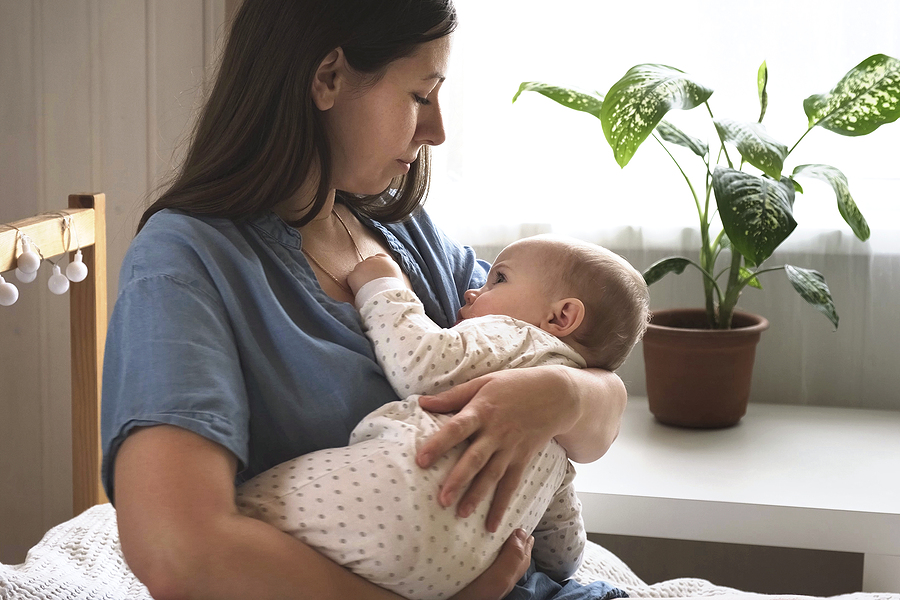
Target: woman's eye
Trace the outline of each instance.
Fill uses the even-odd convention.
[[[413,94],[414,98],[417,103],[422,105],[426,105],[426,106],[431,104],[431,101],[427,98],[420,96],[416,94]]]

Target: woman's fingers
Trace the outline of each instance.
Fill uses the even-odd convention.
[[[498,483],[493,496],[490,509],[488,513],[486,524],[487,529],[492,532],[496,532],[500,525],[507,509],[510,505],[513,497],[522,479],[525,465],[510,465],[503,477]]]
[[[508,457],[503,453],[496,452],[492,450],[480,450],[476,442],[466,450],[458,463],[448,476],[441,494],[446,490],[451,502],[447,505],[452,505],[456,496],[461,496],[457,509],[457,515],[463,518],[470,516],[475,510],[479,503],[492,496],[497,485],[506,472],[509,462]],[[482,463],[481,467],[476,469],[477,464]]]
[[[467,404],[479,386],[471,386],[470,383],[455,387],[438,396],[423,396],[419,398],[420,406],[427,411],[441,413],[461,411],[455,415],[418,450],[416,458],[417,464],[423,468],[428,468],[440,457],[459,444],[467,440],[479,430],[482,426],[477,412],[464,410]]]
[[[451,600],[499,600],[505,597],[512,591],[516,584],[526,573],[530,565],[534,539],[521,529],[517,529],[505,541],[497,557],[491,565],[472,582],[453,596]]]
[[[515,530],[504,544],[494,564],[503,564],[500,568],[511,575],[511,584],[507,592],[511,591],[513,586],[526,572],[530,563],[535,538],[520,528]]]

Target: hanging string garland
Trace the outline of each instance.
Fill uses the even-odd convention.
[[[66,249],[63,255],[54,262],[48,260],[52,265],[52,273],[48,281],[48,287],[51,292],[57,295],[64,294],[69,288],[70,282],[80,282],[86,279],[89,271],[83,261],[83,256],[78,238],[77,231],[70,215],[65,213],[55,213],[61,216],[63,243]],[[16,245],[21,241],[22,253],[17,256],[15,273],[18,280],[23,283],[29,283],[35,280],[42,261],[46,260],[28,235],[14,227],[18,233]],[[6,281],[0,274],[0,306],[10,306],[18,300],[19,292],[15,285]],[[63,256],[71,252],[72,241],[73,235],[76,248],[74,258],[68,263],[64,276],[59,263]]]

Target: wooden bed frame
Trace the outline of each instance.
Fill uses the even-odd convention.
[[[45,257],[57,256],[71,249],[74,256],[74,246],[66,247],[61,232],[61,222],[64,215],[70,215],[88,273],[86,280],[70,286],[71,371],[73,512],[75,516],[90,507],[107,501],[101,482],[100,403],[103,357],[108,317],[107,307],[105,218],[105,194],[73,194],[68,197],[68,209],[42,214],[16,222],[0,225],[0,273],[16,268],[17,241],[20,231],[31,238]]]

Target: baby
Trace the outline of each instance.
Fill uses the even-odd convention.
[[[384,254],[371,257],[359,264],[348,279],[378,361],[402,401],[391,402],[370,414],[353,430],[348,447],[319,451],[283,463],[240,485],[237,496],[239,510],[293,535],[368,580],[409,599],[449,598],[492,564],[505,540],[519,527],[535,536],[532,556],[538,569],[560,581],[572,575],[580,564],[586,537],[573,484],[574,470],[563,449],[554,440],[531,461],[498,530],[492,534],[484,528],[489,503],[483,501],[469,519],[458,520],[453,507],[443,508],[436,501],[441,483],[465,449],[462,443],[427,470],[415,465],[416,449],[453,416],[426,412],[418,404],[416,395],[437,393],[484,374],[502,369],[555,364],[616,370],[642,336],[648,320],[648,290],[640,274],[621,257],[599,246],[557,236],[538,236],[514,242],[500,253],[483,288],[467,291],[457,325],[445,330],[429,320],[416,296],[404,285],[398,265]]]

